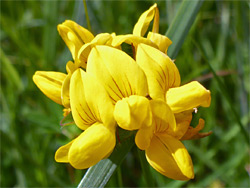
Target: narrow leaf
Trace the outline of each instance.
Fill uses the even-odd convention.
[[[169,48],[168,50],[168,54],[172,59],[176,58],[177,55],[189,31],[198,13],[203,2],[203,0],[192,1],[188,0],[183,0],[177,13],[173,21],[168,29],[166,33],[166,36],[171,39],[173,43],[172,44]]]

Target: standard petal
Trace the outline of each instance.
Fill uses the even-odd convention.
[[[192,179],[194,178],[194,174],[192,161],[186,149],[182,143],[178,140],[173,137],[169,136],[166,134],[160,134],[162,135],[153,136],[152,140],[151,141],[150,147],[146,149],[146,157],[150,165],[156,170],[165,176],[177,180],[187,180]]]
[[[105,90],[99,82],[92,76],[80,69],[77,69],[73,74],[71,78],[70,87],[70,103],[73,117],[75,122],[78,127],[84,130],[94,123],[97,122],[103,122],[106,126],[111,127],[115,127],[115,122],[113,116],[113,110],[114,108],[110,99],[108,95]]]
[[[160,51],[164,52],[162,53],[167,53],[168,48],[172,43],[172,41],[167,37],[163,35],[157,33],[149,32],[147,36],[147,38],[151,40],[151,42],[152,40],[154,44],[156,44]]]
[[[193,108],[201,106],[206,107],[210,106],[211,99],[210,92],[210,91],[203,87],[199,82],[195,81],[189,83],[179,87],[169,89],[169,90],[166,94],[166,99],[167,103],[170,107],[174,113],[177,113],[193,109]]]
[[[137,22],[134,27],[133,31],[133,35],[142,36],[144,36],[149,26],[150,22],[154,19],[153,28],[153,32],[154,32],[158,33],[159,29],[159,11],[157,7],[157,4],[155,4],[152,6],[146,11],[142,14]]]
[[[134,95],[146,96],[148,92],[147,87],[147,81],[144,73],[131,57],[122,51],[108,46],[104,46],[98,45],[92,49],[90,54],[88,58],[87,73],[89,73],[96,77],[100,83],[104,86],[114,104],[119,100],[123,98],[128,97]]]
[[[69,152],[69,156],[68,154],[69,161],[72,166],[77,169],[85,169],[90,167],[94,165],[104,158],[108,157],[108,156],[113,150],[115,146],[116,141],[115,138],[115,132],[110,130],[102,124],[98,123],[96,123],[84,131],[81,135],[77,137],[71,146]]]
[[[73,21],[67,20],[61,24],[58,25],[57,28],[60,35],[68,47],[71,53],[74,60],[76,59],[78,52],[80,48],[83,44],[91,41],[94,37],[91,32],[90,32],[86,29],[82,27]]]
[[[126,130],[135,130],[139,129],[143,127],[148,127],[152,125],[152,115],[149,101],[146,97],[133,95],[132,96],[124,98],[116,103],[114,113],[114,117],[120,127]]]
[[[182,140],[198,139],[208,136],[212,134],[212,131],[204,133],[199,133],[199,131],[203,129],[205,124],[205,121],[203,119],[199,119],[199,124],[194,128],[190,126],[188,128],[185,134],[181,139]]]
[[[49,98],[55,102],[61,105],[62,105],[61,96],[62,85],[67,75],[63,73],[59,72],[45,71],[36,71],[36,72],[33,76],[33,80],[34,82],[41,91]]]
[[[176,124],[174,115],[171,110],[170,108],[164,101],[160,100],[150,100],[150,104],[153,116],[154,132],[167,132],[165,131],[175,132],[176,130]]]
[[[56,162],[67,163],[69,162],[68,157],[68,153],[71,146],[75,139],[73,140],[67,144],[62,146],[56,151],[55,156],[55,160]]]
[[[179,86],[180,84],[180,77],[179,72],[175,64],[174,63],[167,55],[160,51],[150,46],[142,44],[139,44],[138,47],[136,57],[136,61],[141,68],[145,72],[148,82],[149,90],[149,94],[151,98],[156,99],[160,99],[165,100],[165,93],[167,92],[169,88]]]

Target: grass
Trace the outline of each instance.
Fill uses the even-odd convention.
[[[74,131],[60,127],[59,123],[62,118],[62,108],[45,97],[32,82],[32,76],[36,70],[42,70],[65,71],[65,63],[71,59],[70,53],[57,32],[56,25],[67,19],[72,19],[87,28],[87,24],[84,14],[83,1],[1,1],[0,33],[1,47],[0,55],[1,63],[1,85],[0,89],[1,97],[1,175],[0,183],[1,187],[76,187],[86,171],[76,170],[66,164],[59,164],[54,161],[54,153],[58,147],[67,142],[74,136]],[[213,135],[203,139],[184,142],[192,157],[196,175],[195,179],[187,182],[169,180],[148,166],[141,169],[140,163],[141,159],[136,148],[132,148],[119,168],[109,181],[108,186],[141,187],[149,185],[143,175],[143,171],[149,171],[154,182],[153,186],[174,187],[225,187],[250,187],[249,176],[246,169],[250,163],[249,158],[249,139],[247,142],[244,135],[249,135],[249,100],[250,83],[249,50],[249,3],[245,1],[204,1],[202,6],[180,49],[175,61],[181,75],[183,84],[193,80],[198,80],[212,92],[212,103],[210,108],[200,108],[197,115],[203,117],[206,121],[205,131],[213,130]],[[88,11],[92,30],[94,34],[102,32],[115,32],[119,34],[131,33],[134,25],[142,12],[152,5],[154,1],[87,1]],[[165,34],[180,6],[180,1],[169,1],[158,1],[160,12],[160,33]]]

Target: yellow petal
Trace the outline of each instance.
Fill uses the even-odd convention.
[[[61,94],[62,84],[67,75],[63,73],[59,72],[45,71],[36,71],[36,72],[33,76],[33,80],[34,82],[41,91],[49,98],[55,102],[62,105],[61,96]]]
[[[150,46],[142,44],[139,44],[138,47],[136,57],[136,61],[141,68],[145,72],[148,82],[149,90],[149,94],[151,98],[156,99],[160,99],[165,100],[165,94],[167,90],[171,87],[175,87],[180,85],[180,77],[179,72],[175,64],[174,63],[167,55],[160,51]]]
[[[90,32],[86,29],[82,27],[73,21],[67,20],[61,24],[59,24],[57,28],[60,35],[68,47],[71,53],[74,60],[76,59],[78,51],[83,44],[91,41],[94,37],[91,32]]]
[[[77,169],[85,169],[90,167],[96,164],[101,160],[109,155],[113,150],[115,146],[116,141],[115,138],[115,132],[112,131],[107,128],[102,124],[98,123],[96,123],[84,131],[81,135],[77,137],[71,146],[69,152],[69,161],[72,166]]]
[[[80,67],[80,66],[84,68],[86,68],[87,61],[88,57],[93,45],[92,43],[87,43],[83,45],[80,49],[78,53],[77,59],[79,60],[75,62],[77,63],[76,64]]]
[[[84,130],[94,123],[97,122],[102,122],[108,127],[115,127],[115,122],[113,116],[113,110],[114,108],[110,99],[108,95],[102,85],[92,76],[86,73],[82,70],[78,68],[73,74],[71,78],[70,87],[70,103],[73,117],[75,122],[78,127]]]
[[[120,99],[134,95],[146,96],[148,92],[147,87],[147,81],[144,73],[135,62],[132,58],[122,51],[108,46],[104,46],[98,45],[92,49],[90,54],[88,58],[87,72],[95,76],[98,80],[105,88],[114,104]]]
[[[153,136],[153,126],[149,126],[149,127],[139,129],[136,134],[135,141],[136,144],[139,149],[144,150],[145,150],[150,146],[151,140]]]
[[[194,128],[190,126],[189,125],[188,129],[185,134],[181,139],[182,140],[198,139],[201,138],[211,135],[212,133],[211,131],[206,133],[199,133],[199,131],[203,129],[205,124],[205,121],[203,119],[199,119],[199,124]]]
[[[112,35],[107,33],[103,33],[96,35],[96,37],[90,42],[83,45],[80,49],[78,53],[77,60],[78,58],[77,64],[82,67],[85,68],[86,68],[86,65],[89,54],[92,48],[96,45],[101,45],[110,44],[112,40]]]
[[[112,46],[116,47],[121,45],[122,43],[126,43],[131,45],[132,43],[135,47],[136,46],[141,43],[149,45],[153,47],[158,48],[157,44],[156,44],[149,39],[138,36],[132,35],[133,34],[128,34],[126,35],[119,35],[114,37],[112,41]]]
[[[164,101],[160,100],[151,100],[150,103],[151,108],[153,116],[154,122],[154,132],[164,132],[168,131],[175,132],[176,130],[176,124],[174,115],[171,110],[170,108]]]
[[[177,180],[184,180],[193,179],[194,177],[194,173],[193,168],[192,161],[184,145],[178,140],[173,137],[169,136],[166,134],[159,134],[161,135],[153,136],[150,146],[146,151],[146,157],[150,165],[156,170],[165,176]]]
[[[149,100],[145,97],[133,95],[131,96],[118,101],[115,106],[114,115],[114,117],[120,127],[126,130],[136,130],[143,127],[147,127],[151,126],[152,122],[152,114],[151,112]]]
[[[167,103],[170,107],[174,113],[177,113],[193,109],[193,108],[201,106],[206,107],[210,106],[211,99],[210,92],[210,91],[203,87],[199,82],[195,81],[189,83],[179,87],[168,89],[170,90],[166,93],[166,97]]]
[[[168,48],[172,43],[172,41],[167,37],[163,35],[157,33],[149,32],[147,36],[148,40],[149,39],[157,45],[158,49],[164,53],[167,53]]]
[[[56,151],[55,156],[55,160],[56,162],[67,163],[69,162],[68,157],[68,153],[71,146],[75,139],[73,140],[67,144],[62,146]]]
[[[150,23],[153,19],[154,17],[153,32],[154,32],[158,33],[159,27],[159,11],[157,7],[157,4],[155,4],[152,6],[146,11],[141,15],[138,21],[135,25],[133,31],[133,35],[142,36],[144,36],[148,28]]]
[[[73,61],[68,61],[66,65],[67,74],[68,73],[72,73],[78,68],[75,63],[71,62]]]
[[[62,85],[61,96],[62,103],[64,107],[69,108],[70,108],[70,101],[69,92],[70,80],[72,75],[73,74],[69,73],[68,74],[64,80]]]
[[[96,44],[103,45],[109,43],[111,40],[112,42],[112,34],[106,33],[101,33],[97,35],[96,36],[91,42],[91,43]]]
[[[183,136],[187,131],[192,119],[192,110],[188,111],[185,111],[180,113],[174,114],[176,121],[176,131],[172,132],[173,131],[168,131],[167,133],[173,136],[178,139],[181,139]]]

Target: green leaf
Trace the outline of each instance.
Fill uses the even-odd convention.
[[[2,49],[0,49],[0,59],[2,63],[2,70],[5,70],[1,73],[3,73],[7,81],[8,79],[9,83],[13,84],[13,87],[17,89],[17,91],[23,91],[24,87],[20,77],[17,71],[17,70],[12,64],[9,58],[7,57]]]
[[[183,0],[177,13],[173,21],[169,27],[166,33],[166,36],[171,39],[173,43],[172,44],[169,48],[168,50],[168,54],[172,59],[176,58],[177,55],[189,31],[198,13],[203,2],[203,0],[192,1],[188,0]]]

